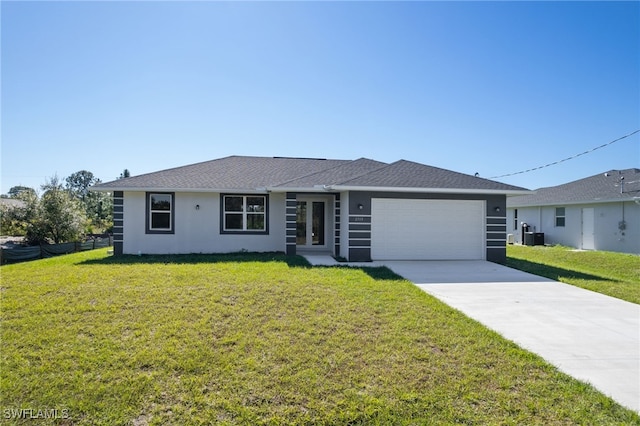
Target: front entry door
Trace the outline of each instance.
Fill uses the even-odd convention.
[[[327,202],[323,200],[313,199],[298,198],[296,209],[296,225],[297,229],[296,236],[296,243],[299,248],[321,248],[326,247],[326,212]]]

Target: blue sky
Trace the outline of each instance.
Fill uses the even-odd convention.
[[[578,154],[640,129],[640,2],[103,2],[1,2],[1,7],[2,194],[15,185],[38,187],[55,174],[62,178],[86,168],[104,181],[114,180],[126,167],[135,175],[232,155],[287,156],[351,159],[365,157],[388,162],[405,159],[488,178],[533,168]],[[608,170],[640,167],[640,133],[560,165],[496,180],[533,189],[560,184]]]

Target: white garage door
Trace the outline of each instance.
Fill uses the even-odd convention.
[[[372,199],[372,211],[371,258],[377,260],[472,260],[485,258],[484,201],[470,200],[434,200],[388,199]]]

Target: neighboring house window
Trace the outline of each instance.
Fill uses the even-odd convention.
[[[518,209],[514,209],[514,228],[512,229],[517,230],[518,228]]]
[[[147,193],[146,200],[147,224],[146,233],[158,233],[173,234],[175,221],[174,214],[174,193]]]
[[[564,227],[565,225],[565,208],[563,207],[557,207],[555,210],[555,223],[556,227]]]
[[[222,198],[222,206],[221,231],[226,232],[267,233],[267,209],[268,197],[260,195],[224,195]]]

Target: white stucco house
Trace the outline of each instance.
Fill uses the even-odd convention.
[[[544,244],[558,244],[585,250],[598,250],[640,254],[640,169],[634,168],[623,170],[612,170],[558,186],[537,189],[534,193],[508,198],[507,203],[508,242],[525,243],[524,223],[530,227],[529,232],[544,233]]]
[[[280,251],[289,254],[313,251],[321,251],[351,261],[396,259],[480,259],[501,262],[506,259],[506,196],[526,194],[526,189],[452,171],[403,160],[389,164],[365,158],[354,160],[231,156],[219,159],[117,180],[97,185],[92,190],[113,192],[114,198],[114,254],[139,254],[220,253],[246,250],[256,252]]]

